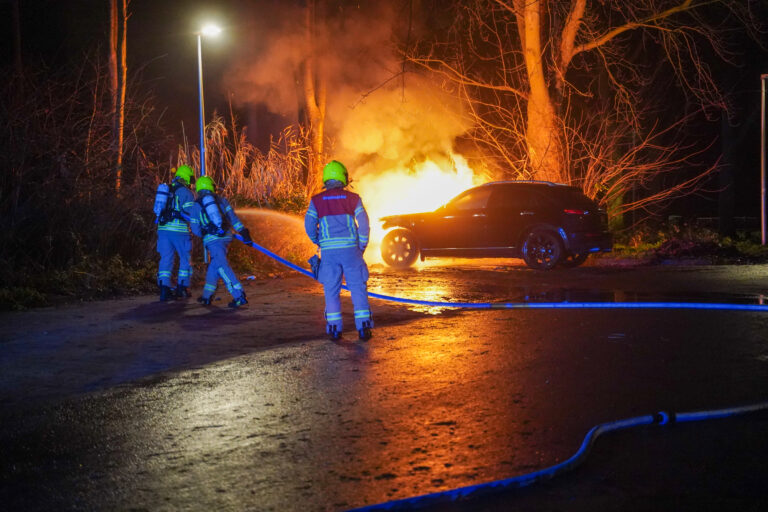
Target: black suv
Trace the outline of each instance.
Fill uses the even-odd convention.
[[[386,234],[381,245],[382,257],[387,264],[399,268],[409,267],[419,256],[423,260],[427,257],[511,257],[522,258],[530,268],[547,270],[556,266],[575,267],[584,262],[590,253],[612,250],[612,238],[608,231],[605,212],[575,187],[540,181],[504,181],[489,183],[467,190],[433,212],[387,216],[381,219],[384,228],[396,228]]]

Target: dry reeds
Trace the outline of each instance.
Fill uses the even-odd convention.
[[[309,147],[307,134],[303,128],[290,126],[284,129],[277,139],[273,139],[267,152],[263,152],[248,141],[245,129],[237,127],[234,121],[230,130],[220,115],[214,114],[212,121],[206,125],[206,174],[213,178],[220,193],[237,201],[240,206],[252,205],[297,211],[306,205],[305,189],[306,165]],[[189,152],[181,145],[178,150],[178,163],[187,162],[199,168],[199,148],[193,148]]]

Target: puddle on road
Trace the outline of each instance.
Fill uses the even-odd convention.
[[[521,288],[509,295],[507,300],[502,301],[491,296],[487,296],[486,300],[492,302],[531,302],[535,303],[556,302],[686,302],[736,303],[741,304],[763,304],[768,302],[764,296],[716,293],[700,293],[642,292],[623,290],[575,289],[567,288],[553,288],[542,290]]]

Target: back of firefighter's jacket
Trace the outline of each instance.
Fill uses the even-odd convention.
[[[367,246],[370,228],[367,213],[358,194],[342,189],[329,189],[312,197],[309,207],[305,216],[305,229],[310,239],[324,250],[358,247],[362,250]]]

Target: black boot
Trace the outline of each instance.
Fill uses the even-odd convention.
[[[174,300],[176,297],[174,290],[167,286],[161,285],[160,288],[160,296],[159,301],[165,301]]]
[[[327,328],[327,333],[331,341],[338,341],[342,336],[342,331],[337,329],[338,328],[334,325],[329,325]]]
[[[188,289],[185,285],[178,285],[175,291],[176,297],[184,299],[192,297],[191,296],[191,294]]]
[[[249,304],[244,293],[242,296],[228,303],[228,307],[233,308],[237,308],[244,305]]]
[[[372,332],[369,321],[365,321],[363,324],[363,328],[358,330],[359,336],[359,340],[364,341],[369,341],[372,337]]]
[[[213,298],[213,296],[209,297],[210,298],[205,298],[201,296],[197,298],[197,302],[203,305],[211,305]]]

